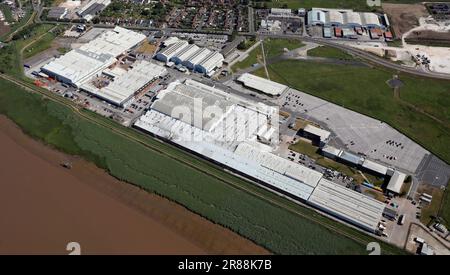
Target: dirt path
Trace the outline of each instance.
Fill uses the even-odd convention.
[[[0,161],[0,253],[66,254],[66,243],[73,241],[81,243],[82,253],[89,254],[103,253],[148,254],[258,254],[268,253],[264,249],[228,230],[212,223],[163,198],[150,194],[135,187],[118,181],[93,165],[77,158],[68,156],[47,147],[23,134],[17,126],[0,115],[0,150],[3,156]],[[73,162],[73,170],[62,169],[58,164],[68,159]]]

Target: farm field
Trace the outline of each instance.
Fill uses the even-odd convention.
[[[308,93],[386,122],[411,138],[450,164],[450,149],[448,145],[450,141],[450,99],[448,95],[450,91],[450,82],[415,77],[410,75],[400,74],[400,79],[404,85],[400,90],[400,98],[394,97],[393,90],[385,83],[394,76],[394,72],[380,68],[365,68],[331,64],[322,64],[300,61],[289,60],[272,64],[268,66],[271,79]],[[265,72],[260,69],[254,73],[264,78]]]
[[[67,153],[82,156],[108,171],[112,176],[179,203],[194,212],[224,226],[278,254],[365,254],[365,244],[373,239],[365,234],[329,219],[313,211],[290,202],[231,175],[202,160],[193,157],[170,146],[154,140],[130,129],[121,128],[113,122],[84,111],[85,115],[109,125],[105,127],[80,117],[63,105],[47,100],[36,94],[30,94],[8,82],[0,79],[0,113],[5,114],[14,121],[28,134]],[[403,253],[400,249],[395,248],[383,243],[382,248],[384,253]],[[118,127],[129,136],[143,141],[138,142],[111,130]]]

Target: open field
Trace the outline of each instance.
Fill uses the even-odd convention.
[[[115,177],[134,184],[146,190],[168,198],[181,204],[187,208],[248,238],[276,253],[285,254],[365,254],[365,243],[373,241],[371,237],[327,218],[313,211],[297,205],[231,175],[202,160],[193,157],[172,147],[144,136],[130,129],[126,129],[105,118],[99,117],[88,112],[82,112],[84,119],[63,105],[47,100],[43,100],[41,96],[29,94],[19,87],[0,79],[0,113],[6,114],[30,135],[71,154],[80,155],[102,167]],[[403,253],[399,249],[383,244],[383,253]]]
[[[345,107],[388,123],[450,164],[450,112],[449,108],[450,104],[450,82],[416,77],[410,75],[400,74],[400,78],[404,85],[400,90],[400,98],[395,98],[393,91],[385,82],[393,77],[394,72],[381,68],[358,67],[315,63],[299,61],[282,61],[268,66],[269,72],[272,80],[289,85],[294,88],[311,94]],[[264,77],[264,70],[258,70],[255,74]]]
[[[393,32],[396,38],[401,38],[404,33],[415,27],[419,26],[419,18],[426,16],[429,14],[425,6],[421,4],[398,4],[384,3],[383,1],[382,7],[388,16],[391,23]]]
[[[327,46],[320,46],[313,49],[307,51],[308,56],[318,57],[331,58],[339,59],[344,60],[350,60],[354,59],[353,56],[347,53],[335,48]]]
[[[281,55],[284,51],[284,49],[292,50],[298,48],[302,47],[304,45],[300,41],[292,39],[265,39],[263,43],[264,43],[265,54],[267,59]],[[236,71],[240,69],[244,69],[250,67],[254,64],[259,63],[263,63],[264,59],[262,55],[262,51],[261,47],[257,47],[252,51],[246,59],[241,62],[236,63],[231,70]]]
[[[18,77],[22,77],[22,71],[23,71],[20,53],[24,48],[23,56],[27,58],[35,54],[48,48],[56,35],[48,32],[55,26],[48,24],[34,24],[26,27],[15,35],[14,40],[12,41],[0,51],[0,72],[6,73]],[[38,43],[36,39],[42,36],[44,35]],[[28,47],[27,46],[33,43],[34,47]]]

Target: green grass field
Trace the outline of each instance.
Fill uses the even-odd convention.
[[[359,67],[340,65],[322,64],[299,61],[283,61],[269,66],[269,71],[271,79],[308,93],[386,122],[413,139],[446,161],[450,163],[450,111],[450,82],[420,78],[409,75],[401,74],[400,78],[405,85],[400,90],[400,100],[394,97],[393,90],[386,84],[387,80],[392,79],[394,72],[381,68]],[[441,122],[436,121],[414,109],[408,104],[412,104],[421,110],[433,116]],[[265,77],[264,70],[258,70],[255,74]]]
[[[5,114],[16,122],[26,133],[68,153],[80,155],[106,169],[111,175],[177,202],[191,210],[248,238],[276,253],[283,254],[366,254],[365,243],[374,240],[367,235],[324,217],[313,211],[297,205],[229,174],[202,160],[195,158],[168,145],[160,143],[133,130],[119,126],[111,120],[86,112],[89,116],[108,125],[107,127],[100,126],[78,116],[62,105],[45,99],[38,95],[29,93],[6,81],[0,79],[0,113]],[[123,136],[113,132],[113,128],[119,128],[156,149],[150,149]],[[363,244],[328,229],[323,224],[335,227],[349,235],[363,240]],[[384,253],[404,253],[399,249],[382,243]]]
[[[264,43],[265,54],[267,59],[275,57],[282,54],[285,48],[291,50],[302,47],[304,44],[297,40],[293,39],[265,39],[263,43]],[[252,50],[247,58],[241,62],[236,63],[231,69],[235,72],[240,69],[244,69],[250,67],[254,64],[258,63],[262,63],[263,59],[261,45]]]
[[[312,49],[307,52],[308,56],[317,57],[331,58],[343,60],[353,60],[354,58],[353,56],[347,53],[335,48],[327,46],[319,46],[319,47]]]

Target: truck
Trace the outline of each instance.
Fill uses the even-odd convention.
[[[401,215],[398,220],[398,224],[401,225],[403,225],[405,221],[405,216],[403,215]]]

